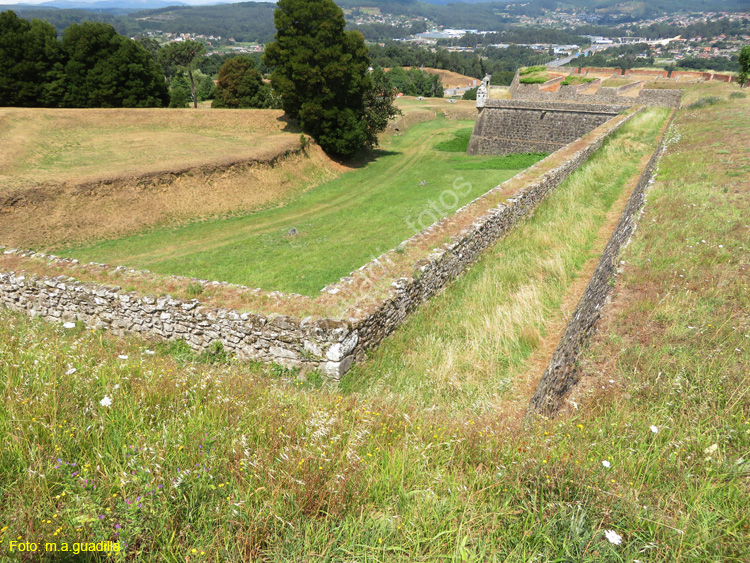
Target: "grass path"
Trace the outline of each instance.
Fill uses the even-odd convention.
[[[489,409],[505,405],[516,377],[527,369],[527,361],[547,333],[547,323],[560,320],[560,302],[587,262],[593,258],[594,244],[611,208],[637,179],[641,169],[655,148],[658,134],[668,114],[665,109],[651,109],[633,118],[540,206],[533,218],[519,227],[484,255],[477,264],[443,293],[429,302],[376,350],[367,364],[357,366],[345,376],[342,385],[345,389],[365,394],[380,394],[384,388],[399,396],[418,397],[425,407],[435,405],[445,408],[467,407]]]
[[[345,275],[414,234],[416,221],[424,210],[430,222],[418,226],[423,228],[517,173],[519,168],[508,169],[513,160],[488,157],[470,157],[465,154],[437,151],[435,145],[470,127],[470,121],[451,121],[439,116],[436,120],[411,126],[403,135],[392,137],[374,161],[313,189],[285,205],[247,215],[193,224],[184,227],[159,229],[133,236],[65,250],[67,254],[82,260],[146,268],[158,273],[186,275],[232,282],[265,289],[316,295],[321,288]],[[451,190],[456,180],[472,184],[452,207],[441,207],[436,211],[429,211],[431,202],[438,202],[444,190]],[[299,230],[295,237],[286,236],[291,227]],[[537,159],[526,159],[525,167]]]

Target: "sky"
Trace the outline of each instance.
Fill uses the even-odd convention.
[[[176,0],[175,4],[202,5],[226,3],[233,3],[251,1],[261,1],[272,2],[276,0]],[[41,4],[45,2],[49,2],[51,0],[0,0],[0,5],[31,4],[29,5],[37,4]],[[85,2],[88,0],[74,0],[77,2]]]

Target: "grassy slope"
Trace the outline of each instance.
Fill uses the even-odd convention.
[[[596,562],[747,561],[750,557],[750,524],[747,510],[750,439],[748,288],[750,201],[745,180],[750,154],[750,107],[744,99],[679,113],[676,124],[679,136],[664,159],[640,227],[622,259],[627,262],[606,322],[588,357],[588,377],[576,398],[583,407],[530,432],[493,411],[428,409],[406,398],[396,399],[386,379],[377,394],[323,388],[314,391],[289,372],[258,366],[212,366],[180,362],[159,348],[154,357],[144,353],[144,343],[76,329],[69,331],[0,310],[0,559],[8,555],[8,541],[19,537],[36,541],[122,540],[132,561],[246,561],[263,556],[266,561],[585,561]],[[469,284],[445,294],[483,292],[488,288]],[[603,532],[614,529],[622,538],[622,545],[609,544]],[[98,403],[105,394],[114,400],[108,409]],[[482,263],[467,276],[481,277]],[[474,329],[486,321],[474,314]]]
[[[526,367],[526,362],[546,331],[546,324],[558,315],[563,295],[591,254],[593,244],[610,208],[622,193],[624,186],[636,179],[642,159],[653,152],[658,132],[668,113],[663,109],[653,109],[635,117],[559,188],[539,209],[532,220],[518,228],[483,256],[480,262],[443,294],[428,303],[372,354],[371,361],[350,371],[342,382],[343,388],[365,394],[380,393],[383,386],[426,406],[433,405],[490,409],[504,402],[515,375]]]
[[[466,129],[470,122],[439,119],[415,125],[400,136],[393,137],[376,160],[365,167],[348,172],[283,206],[244,216],[194,224],[174,229],[161,229],[122,239],[103,242],[91,246],[68,249],[66,253],[82,260],[147,268],[158,273],[186,275],[239,283],[253,287],[314,295],[325,285],[335,281],[439,219],[517,173],[518,169],[504,170],[485,168],[486,164],[503,167],[503,160],[434,150],[434,145]],[[455,182],[473,184],[457,201],[451,196],[442,198],[449,206],[438,205],[437,211],[431,210],[430,202],[438,202],[446,190],[459,195],[453,188]],[[293,226],[300,232],[294,238],[285,235]]]

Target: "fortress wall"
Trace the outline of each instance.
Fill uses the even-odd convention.
[[[545,102],[528,102],[516,100],[488,100],[484,108],[480,108],[468,149],[468,155],[502,155],[516,153],[543,152],[553,152],[572,142],[610,119],[626,108],[625,106],[609,106]]]
[[[529,415],[552,416],[561,408],[568,393],[578,382],[580,378],[579,359],[595,329],[611,289],[611,281],[617,272],[620,252],[629,241],[635,229],[639,214],[645,202],[645,193],[648,186],[653,180],[655,169],[666,147],[664,134],[659,146],[651,157],[629,199],[618,223],[603,253],[596,269],[568,324],[559,344],[541,379],[529,405]]]
[[[571,85],[561,86],[557,92],[544,92],[531,88],[525,88],[529,85],[518,84],[512,99],[528,101],[565,102],[584,104],[612,104],[628,106],[636,105],[653,106],[679,107],[683,91],[678,89],[642,89],[635,97],[620,95],[637,86],[627,85],[618,88],[610,87],[602,87],[592,94],[582,93],[586,89]]]
[[[0,306],[55,322],[80,321],[93,328],[107,329],[117,335],[138,334],[150,339],[183,341],[198,352],[209,350],[218,343],[240,359],[270,362],[307,371],[317,370],[337,380],[369,349],[374,348],[426,300],[436,294],[477,260],[486,249],[504,236],[526,217],[566,178],[590,157],[614,131],[633,115],[619,116],[603,127],[569,158],[529,183],[506,202],[489,209],[469,226],[453,235],[449,242],[413,264],[414,275],[393,280],[387,293],[369,312],[343,319],[311,318],[300,319],[290,315],[269,315],[258,312],[248,313],[225,308],[204,307],[198,300],[181,300],[166,296],[140,295],[118,287],[80,281],[68,276],[28,275],[20,271],[0,272]],[[69,265],[78,261],[0,247],[3,252],[23,260],[38,259]],[[405,244],[418,241],[454,218],[448,217],[409,239]],[[459,210],[455,215],[468,212],[496,191],[504,189],[502,184]],[[365,272],[378,267],[376,260],[360,268]],[[194,280],[205,284],[220,283]]]

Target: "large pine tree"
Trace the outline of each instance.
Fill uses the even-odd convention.
[[[277,31],[274,42],[266,46],[265,63],[274,68],[271,78],[272,87],[281,97],[284,110],[291,117],[298,120],[303,129],[314,137],[325,151],[348,157],[363,147],[377,145],[377,133],[384,129],[382,111],[390,118],[398,112],[392,103],[392,93],[387,91],[373,95],[375,86],[368,72],[370,63],[363,37],[358,31],[346,32],[343,11],[331,0],[280,0],[274,17]],[[383,104],[383,95],[388,99]]]

